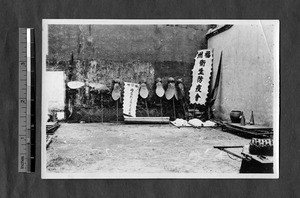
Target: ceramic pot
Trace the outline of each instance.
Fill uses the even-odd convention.
[[[232,123],[240,123],[241,121],[241,119],[242,111],[240,111],[234,110],[230,112],[230,118]]]

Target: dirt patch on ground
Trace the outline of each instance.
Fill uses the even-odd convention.
[[[249,140],[224,132],[219,129],[204,128],[200,129],[190,128],[177,128],[171,125],[130,125],[106,123],[103,124],[95,123],[93,124],[62,124],[55,134],[52,142],[47,150],[47,171],[54,173],[140,173],[238,173],[241,164],[241,160],[235,158],[231,159],[225,152],[212,148],[216,145],[244,145],[249,143]],[[239,152],[240,148],[235,151]]]

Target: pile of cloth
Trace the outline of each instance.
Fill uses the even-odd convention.
[[[205,121],[204,122],[199,119],[195,118],[188,121],[183,119],[179,119],[179,118],[173,121],[170,121],[170,123],[177,127],[197,127],[195,128],[204,127],[215,127],[217,124],[214,122],[209,120]]]

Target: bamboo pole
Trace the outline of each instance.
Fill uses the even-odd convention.
[[[104,111],[103,106],[103,102],[102,93],[100,92],[101,108],[101,121],[103,125],[103,109]]]
[[[146,109],[148,117],[149,117],[149,112],[146,99],[144,99],[145,101]]]
[[[182,100],[182,105],[184,113],[184,117],[187,121],[188,120],[186,114],[185,106],[183,101]]]
[[[173,108],[174,114],[174,118],[176,118],[175,104],[174,95],[172,99],[173,101]]]
[[[163,113],[162,102],[162,98],[160,98],[160,102],[161,106],[160,104],[161,108],[161,117],[163,117]]]
[[[195,118],[195,115],[196,103],[194,103],[194,106],[193,111],[194,109],[193,114],[193,118]]]
[[[116,100],[116,104],[117,112],[117,124],[118,122],[118,100],[120,99]]]

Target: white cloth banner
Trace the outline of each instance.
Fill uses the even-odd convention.
[[[123,109],[123,113],[130,116],[135,117],[136,117],[136,108],[139,92],[139,86],[141,85],[134,83],[124,82],[124,96]]]
[[[205,105],[209,91],[208,89],[212,70],[213,58],[213,51],[212,49],[208,49],[206,50],[199,50],[195,58],[195,63],[192,72],[193,79],[192,80],[192,85],[189,92],[190,94],[190,103],[194,104],[194,103],[202,105]]]

